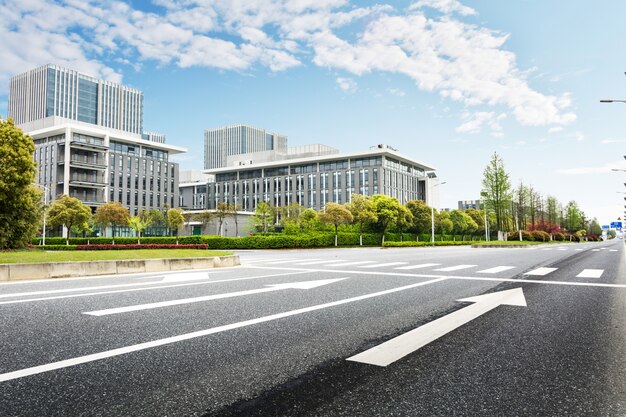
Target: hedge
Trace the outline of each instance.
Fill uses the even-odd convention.
[[[402,241],[404,242],[388,242],[386,241],[383,246],[386,247],[416,247],[439,246],[450,246],[471,245],[473,241],[435,241],[433,246],[433,242]]]
[[[76,250],[88,251],[93,250],[126,250],[149,249],[201,249],[205,250],[209,248],[207,244],[178,244],[180,245],[172,244],[118,244],[113,245],[105,244],[91,244],[89,245],[77,245]]]

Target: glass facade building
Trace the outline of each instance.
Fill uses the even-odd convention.
[[[213,129],[206,129],[204,135],[204,168],[209,169],[225,167],[227,163],[228,156],[273,150],[287,154],[287,136],[267,132],[263,129],[244,125],[234,125]]]
[[[100,126],[141,135],[143,128],[143,92],[120,84],[97,79],[74,70],[49,64],[10,78],[8,115],[19,126],[37,120],[53,117],[57,117]]]

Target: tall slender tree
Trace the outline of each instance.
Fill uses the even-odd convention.
[[[496,222],[496,231],[503,232],[507,231],[506,218],[508,212],[510,208],[510,203],[512,198],[511,187],[509,176],[505,169],[503,161],[499,155],[495,151],[484,171],[482,183],[483,189],[482,193],[486,198],[486,206],[495,212]]]

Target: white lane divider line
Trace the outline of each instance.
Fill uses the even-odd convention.
[[[475,267],[478,265],[473,265],[466,264],[462,265],[458,265],[450,267],[435,269],[435,271],[439,271],[446,272],[456,271],[470,268]]]
[[[576,276],[579,278],[600,278],[602,275],[604,271],[603,269],[584,269],[584,270]]]
[[[399,267],[394,268],[394,269],[399,270],[409,270],[425,268],[441,265],[438,263],[427,263],[423,264],[411,265]]]
[[[447,276],[405,286],[336,301],[288,311],[212,328],[137,344],[69,359],[0,374],[0,382],[4,382],[50,371],[69,367],[156,347],[170,344],[236,329],[306,313],[376,297],[448,280]]]
[[[579,248],[577,249],[573,249],[576,251],[582,251],[584,250]]]
[[[612,252],[616,252],[619,250],[615,249],[611,249],[608,251]]]
[[[390,262],[388,263],[377,264],[371,265],[366,265],[358,266],[361,268],[379,268],[398,265],[403,265],[409,263],[407,262]]]
[[[558,268],[542,267],[538,268],[523,274],[523,275],[540,276],[544,276],[558,269]]]
[[[543,248],[545,249],[541,249],[544,251],[550,251],[554,248]]]
[[[311,289],[337,282],[347,278],[339,278],[337,279],[332,279],[309,281],[290,283],[267,285],[263,288],[228,293],[216,294],[205,296],[151,303],[142,304],[136,305],[85,312],[83,314],[95,316],[101,316],[131,312],[143,310],[160,308],[188,304],[251,295],[269,292],[281,291],[288,289]]]
[[[296,259],[282,260],[266,262],[267,265],[274,265],[292,263],[301,262],[305,261],[309,261],[320,260],[319,258],[315,258],[311,259]]]
[[[601,251],[599,250],[601,249],[592,249],[592,251],[597,252]]]
[[[336,261],[344,261],[340,259],[335,260],[331,260],[325,259],[327,260],[319,260],[303,262],[295,263],[295,265],[314,265],[319,264],[332,263]]]
[[[495,267],[479,271],[476,272],[481,273],[493,274],[506,271],[509,270],[516,268],[512,266],[498,266],[496,267]]]
[[[324,266],[330,267],[345,266],[349,266],[358,265],[375,263],[377,261],[350,261],[352,262],[347,262],[328,264]]]

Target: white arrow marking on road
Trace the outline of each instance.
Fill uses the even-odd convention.
[[[472,302],[473,304],[417,328],[368,350],[351,357],[346,360],[381,366],[386,366],[400,359],[478,317],[501,305],[527,306],[526,301],[521,287],[509,290],[457,300],[463,302]]]
[[[310,289],[344,280],[345,278],[340,278],[336,279],[331,279],[268,285],[265,288],[205,296],[174,300],[115,308],[86,312],[82,314],[97,316],[102,316],[151,309],[215,300],[277,291],[288,289]]]

